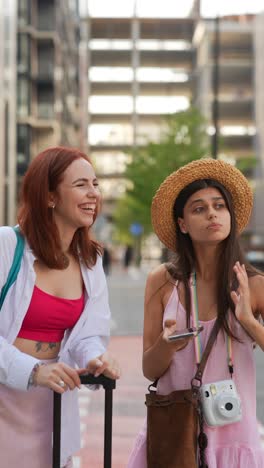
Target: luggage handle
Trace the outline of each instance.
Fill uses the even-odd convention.
[[[103,375],[96,377],[91,374],[87,374],[83,375],[80,375],[81,384],[86,385],[97,385],[99,384],[103,386],[105,391],[105,402],[104,425],[104,468],[111,468],[112,444],[112,419],[113,391],[116,387],[116,381]],[[60,468],[60,453],[61,431],[61,394],[54,391],[53,423],[53,468]]]

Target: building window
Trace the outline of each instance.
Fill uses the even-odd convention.
[[[137,70],[136,74],[138,81],[145,82],[149,82],[172,83],[178,83],[187,82],[189,78],[188,74],[175,68],[171,68],[149,67],[142,67]]]
[[[187,97],[183,96],[138,96],[136,99],[136,109],[139,114],[166,114],[173,113],[186,110],[189,106],[189,101]]]
[[[123,174],[125,170],[128,163],[131,162],[131,156],[120,151],[108,151],[106,152],[92,152],[91,154],[92,160],[95,166],[96,170],[98,176],[111,175],[118,175]]]
[[[29,73],[30,69],[30,43],[29,36],[26,34],[18,34],[17,49],[17,67],[18,73]]]
[[[22,77],[18,77],[17,88],[17,112],[19,117],[25,117],[29,115],[30,111],[30,107],[29,103],[30,97],[29,95],[30,91],[29,84],[28,80]]]
[[[37,89],[38,105],[38,118],[43,119],[53,119],[54,117],[54,91],[53,86],[47,86],[39,85]]]
[[[105,67],[91,67],[89,70],[89,77],[90,81],[97,82],[131,82],[133,79],[133,72],[132,68],[128,67]]]
[[[16,3],[18,3],[18,22],[20,26],[24,26],[29,24],[31,23],[30,6],[31,0],[20,0]]]
[[[118,113],[123,114],[130,114],[133,110],[133,101],[131,96],[106,96],[94,95],[89,98],[89,112],[99,114],[114,114]]]
[[[45,0],[45,2],[41,0],[39,0],[38,3],[38,29],[44,31],[51,31],[55,30],[55,1],[53,0]]]
[[[5,155],[4,160],[5,164],[4,173],[7,178],[8,176],[9,162],[9,158],[8,158],[10,150],[9,147],[9,142],[8,135],[10,130],[9,127],[10,124],[9,119],[9,106],[8,102],[5,103],[4,114],[5,121],[4,124],[4,153]]]
[[[48,78],[53,80],[54,74],[54,48],[52,43],[48,42],[47,44],[39,44],[38,47],[38,76],[40,79],[44,78]]]
[[[113,123],[109,124],[91,124],[89,127],[89,141],[90,145],[129,145],[133,144],[133,130],[131,124],[116,124]]]
[[[29,164],[30,158],[30,128],[28,125],[24,125],[18,124],[17,129],[17,174],[21,176],[25,173]]]

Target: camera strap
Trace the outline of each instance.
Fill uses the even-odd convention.
[[[220,321],[216,320],[213,327],[208,340],[204,351],[202,355],[201,360],[197,365],[197,370],[195,375],[191,382],[192,396],[192,400],[197,410],[199,424],[198,445],[199,448],[197,462],[199,468],[208,468],[206,460],[206,450],[208,443],[207,435],[204,431],[204,420],[203,409],[201,401],[199,396],[200,392],[200,388],[202,384],[202,378],[206,363],[213,345],[216,339],[220,326],[219,322]]]
[[[196,280],[196,272],[193,272],[192,276],[191,287],[191,309],[193,324],[194,327],[198,328],[200,324],[199,322],[198,303],[197,291]],[[232,379],[233,369],[234,369],[233,360],[232,339],[225,331],[225,338],[227,350],[227,362],[229,371]],[[203,352],[202,347],[201,338],[199,334],[194,337],[195,349],[196,363],[198,368],[202,360]]]

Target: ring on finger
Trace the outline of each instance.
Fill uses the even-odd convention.
[[[61,379],[58,383],[59,386],[63,388],[65,387],[65,382],[62,380]]]

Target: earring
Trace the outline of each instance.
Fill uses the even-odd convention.
[[[53,209],[55,208],[55,203],[53,203],[48,206]]]

